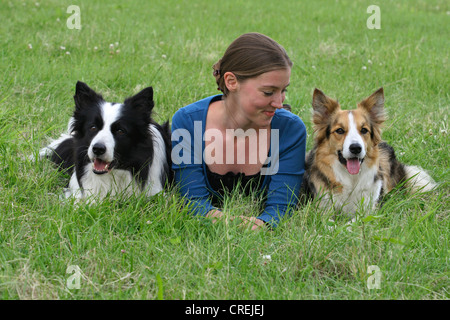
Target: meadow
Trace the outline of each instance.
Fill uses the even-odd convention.
[[[0,3],[0,288],[0,299],[313,299],[431,299],[450,299],[449,126],[449,2],[444,0],[379,1],[381,29],[369,29],[367,8],[374,3],[365,0],[317,1],[268,0],[190,1],[107,1],[7,0]],[[332,211],[323,212],[313,203],[299,207],[291,218],[285,220],[273,231],[251,232],[235,224],[215,223],[189,216],[175,190],[171,189],[152,198],[112,199],[91,205],[59,200],[68,176],[58,172],[49,161],[33,161],[40,148],[65,130],[74,105],[73,98],[76,80],[84,81],[110,101],[118,102],[150,85],[155,91],[155,119],[159,122],[169,120],[180,107],[217,92],[211,67],[222,55],[229,43],[244,32],[262,32],[284,45],[294,64],[286,101],[303,120],[308,130],[308,149],[312,148],[311,102],[313,89],[317,87],[349,109],[379,88],[384,87],[388,116],[382,137],[395,148],[401,162],[424,167],[440,185],[435,191],[425,194],[410,194],[404,191],[394,191],[379,212],[359,212],[360,219],[349,227],[343,218],[331,224]],[[258,199],[233,194],[224,201],[224,210],[230,214],[259,215]],[[66,9],[71,5],[79,5],[81,29],[69,28],[67,21],[73,14]],[[80,285],[75,289],[71,285],[75,267]],[[376,274],[377,286],[372,286]]]

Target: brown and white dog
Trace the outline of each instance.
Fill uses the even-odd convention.
[[[384,108],[384,95],[382,87],[370,96],[359,103],[356,109],[350,110],[341,110],[339,103],[325,95],[322,91],[315,89],[312,104],[314,112],[313,117],[315,140],[314,148],[307,155],[303,189],[308,198],[319,198],[319,207],[324,208],[333,207],[338,211],[352,215],[363,205],[363,210],[374,209],[384,195],[400,184],[419,192],[430,191],[435,187],[435,181],[420,167],[404,165],[397,160],[393,148],[381,140],[381,127],[386,118]]]

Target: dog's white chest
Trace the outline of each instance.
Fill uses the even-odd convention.
[[[78,199],[85,198],[91,199],[91,201],[102,199],[108,196],[113,197],[119,195],[127,197],[134,195],[136,196],[143,192],[148,196],[152,196],[161,191],[163,187],[158,179],[153,179],[151,175],[155,175],[151,167],[149,178],[146,182],[144,187],[139,185],[139,182],[135,179],[129,171],[114,169],[109,173],[101,175],[95,174],[92,170],[92,165],[90,163],[84,167],[84,173],[81,179],[82,189],[80,186],[76,176],[76,172],[74,172],[70,180],[68,190],[66,190],[65,194],[67,198],[73,196]]]
[[[128,196],[137,193],[140,189],[130,172],[125,170],[113,170],[109,173],[101,175],[98,175],[92,172],[92,165],[91,164],[84,166],[84,174],[82,175],[81,182],[83,189],[81,190],[76,178],[76,174],[74,173],[70,181],[69,186],[71,193],[78,198],[87,198],[93,196],[101,199],[107,196],[115,196],[119,194]]]
[[[342,186],[341,192],[336,191],[332,191],[324,197],[329,201],[325,201],[328,207],[330,200],[335,209],[347,213],[354,213],[360,210],[370,210],[375,208],[378,198],[379,198],[382,186],[382,181],[375,179],[377,172],[376,167],[370,168],[363,163],[359,174],[353,175],[349,174],[344,166],[338,162],[333,164],[333,169],[336,179]]]

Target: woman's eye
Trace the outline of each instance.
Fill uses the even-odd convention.
[[[345,132],[342,128],[338,128],[335,132],[341,135],[342,134],[346,133]]]
[[[272,96],[273,94],[273,92],[264,92],[262,93],[266,96]]]

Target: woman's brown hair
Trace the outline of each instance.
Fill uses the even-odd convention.
[[[242,81],[246,79],[255,77],[267,72],[277,70],[291,68],[293,64],[287,54],[284,48],[275,41],[267,36],[259,33],[247,33],[242,35],[232,42],[225,52],[223,56],[217,63],[213,65],[214,72],[213,73],[219,90],[223,92],[224,96],[227,96],[228,90],[224,82],[224,74],[231,71],[236,77],[238,81]]]

